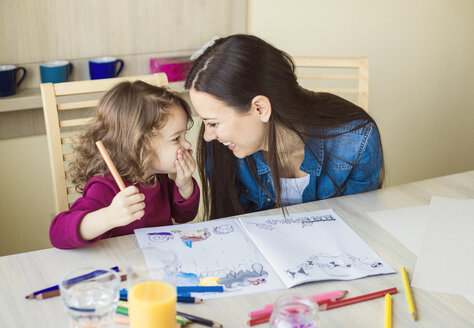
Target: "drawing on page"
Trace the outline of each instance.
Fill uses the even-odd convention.
[[[198,286],[200,282],[200,278],[196,273],[180,271],[178,269],[176,276],[176,280],[178,285],[183,286]]]
[[[168,232],[150,232],[152,233],[147,233],[148,239],[153,242],[160,243],[165,242],[169,240],[174,238],[173,234]]]
[[[215,277],[220,278],[216,281],[218,285],[222,285],[229,289],[248,286],[254,286],[266,283],[267,282],[268,272],[264,270],[263,265],[259,263],[254,263],[248,268],[241,269],[237,271],[229,269],[222,269],[202,271],[201,273],[187,272],[181,271],[179,265],[177,276],[177,283],[180,285],[199,285],[202,278],[211,277]]]
[[[180,230],[173,230],[172,233],[177,233],[179,234],[182,241],[187,247],[192,248],[192,246],[193,242],[197,242],[202,241],[208,239],[211,235],[210,231],[209,233],[206,227],[205,229],[191,230],[186,231]]]
[[[232,271],[230,272],[220,279],[220,284],[224,285],[227,288],[245,287],[246,286],[262,284],[267,282],[265,278],[268,276],[268,272],[264,271],[263,265],[259,263],[255,263],[251,265],[251,268],[243,270],[239,270],[238,272]]]
[[[222,225],[214,227],[213,230],[214,233],[217,234],[222,235],[232,233],[234,230],[232,225],[228,224],[222,224]]]
[[[348,276],[355,273],[360,270],[367,271],[372,271],[384,265],[380,262],[376,261],[371,261],[366,257],[362,257],[358,258],[351,255],[343,254],[335,256],[322,253],[309,257],[306,261],[294,267],[285,270],[286,275],[292,279],[295,279],[301,276],[310,276],[312,270],[317,269],[321,270],[331,277],[341,277]]]
[[[273,231],[278,224],[286,224],[284,225],[293,224],[301,224],[302,228],[310,227],[315,223],[320,222],[337,221],[331,214],[325,214],[327,215],[313,216],[305,216],[294,218],[290,218],[288,217],[280,219],[271,219],[267,220],[263,223],[248,222],[248,224],[252,224],[259,228],[263,230]]]

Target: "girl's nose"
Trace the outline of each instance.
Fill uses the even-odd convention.
[[[192,148],[190,147],[192,146],[190,142],[186,139],[185,138],[182,144],[182,147],[187,150]]]

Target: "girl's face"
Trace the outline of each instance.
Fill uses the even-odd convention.
[[[154,159],[149,168],[149,174],[163,174],[176,173],[176,169],[174,163],[177,158],[177,153],[178,149],[183,148],[186,150],[191,149],[191,144],[185,137],[187,122],[187,116],[185,111],[183,108],[175,106],[168,109],[169,113],[166,119],[166,123],[162,128],[158,130],[152,138],[152,143],[156,153]]]
[[[229,148],[237,158],[244,158],[260,150],[266,150],[266,138],[267,128],[265,122],[258,110],[252,105],[250,111],[242,114],[238,112],[213,96],[207,93],[198,91],[191,87],[190,92],[190,97],[194,107],[197,112],[202,119],[205,125],[204,138],[206,142],[216,140]]]

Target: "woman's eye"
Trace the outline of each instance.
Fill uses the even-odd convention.
[[[177,137],[172,140],[174,142],[178,142],[180,138],[180,136]]]
[[[217,126],[219,124],[217,123],[207,123],[207,126],[213,128]]]

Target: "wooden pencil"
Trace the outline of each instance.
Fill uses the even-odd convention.
[[[116,168],[109,155],[105,147],[102,142],[100,140],[96,142],[96,145],[108,168],[120,189],[121,191],[125,189],[126,188],[124,183]]]
[[[327,310],[343,306],[357,303],[377,298],[384,297],[386,293],[387,294],[394,294],[398,292],[397,288],[393,288],[385,290],[384,290],[351,298],[341,300],[333,302],[331,301],[321,305],[320,308],[322,310]]]
[[[217,328],[221,328],[223,327],[221,324],[211,320],[203,318],[193,315],[177,311],[177,315],[179,315],[185,318],[190,320],[191,322],[198,323],[205,326],[210,327]]]
[[[390,294],[386,294],[385,297],[385,323],[384,327],[387,328],[391,328],[392,320],[392,315],[391,300],[391,296]]]
[[[40,300],[47,299],[53,297],[59,296],[60,294],[60,290],[58,285],[45,289],[31,294],[25,297],[28,299],[33,299]],[[125,281],[127,277],[126,274],[120,275],[121,281]]]
[[[417,319],[417,312],[415,306],[409,280],[408,277],[405,267],[402,267],[401,270],[404,288],[408,305],[409,309],[411,315],[416,322]]]

